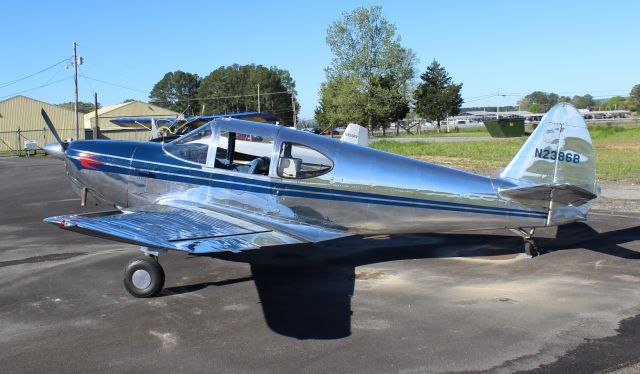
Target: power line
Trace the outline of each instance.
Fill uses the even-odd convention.
[[[196,101],[208,100],[221,99],[240,98],[245,97],[256,97],[258,94],[248,94],[244,95],[240,95],[218,96],[211,96],[199,98],[188,98],[176,100],[173,100],[177,102]],[[134,91],[143,93],[147,94],[147,91],[139,89],[129,87],[119,84],[95,78],[82,74],[79,75],[87,80],[91,80],[114,86]],[[275,92],[261,92],[259,96],[265,96],[282,94],[286,94],[291,95],[291,91],[279,91]]]
[[[69,60],[70,59],[66,58],[64,59],[36,72],[22,77],[8,82],[0,83],[0,88],[3,88],[19,82],[27,79],[44,72],[49,70],[60,64]]]
[[[32,88],[16,92],[8,95],[2,96],[0,96],[0,99],[17,95],[23,93],[36,90],[45,87],[64,81],[73,78],[73,76],[72,75],[61,79],[45,84]]]
[[[495,94],[490,94],[472,97],[466,98],[463,99],[465,103],[475,102],[499,96],[519,97],[523,97],[531,93],[499,93],[501,94],[493,93]],[[555,92],[549,92],[554,93],[561,95],[573,95],[577,92],[598,93],[623,94],[628,91],[618,89],[616,90],[570,90]],[[595,98],[610,97],[610,95],[606,95],[591,95]]]
[[[102,83],[129,90],[143,93],[147,94],[147,91],[129,87],[122,85],[102,80],[90,77],[83,74],[80,74],[80,76],[86,79],[87,79]]]
[[[63,71],[65,67],[64,65],[60,66],[60,69],[57,70],[44,84],[48,84],[49,83]]]
[[[88,85],[95,94],[97,92],[93,86],[90,82],[85,76],[81,75],[80,75]]]
[[[256,94],[246,94],[248,95],[244,95],[222,96],[213,96],[201,98],[196,98],[177,100],[175,101],[198,101],[205,100],[222,99],[235,98],[250,97],[254,97],[258,95]],[[264,96],[282,94],[291,94],[290,91],[279,91],[275,92],[265,92],[267,93],[262,92],[261,91],[260,96]]]

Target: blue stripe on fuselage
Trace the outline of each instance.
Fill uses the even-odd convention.
[[[281,196],[285,196],[360,203],[367,203],[381,205],[430,209],[485,214],[514,216],[547,219],[547,212],[494,207],[452,202],[440,201],[352,191],[268,181],[216,173],[195,168],[192,164],[185,163],[178,165],[169,163],[177,161],[167,157],[163,157],[163,162],[136,159],[135,162],[152,165],[154,167],[147,170],[154,172],[156,179],[199,185],[209,185],[216,187],[266,194],[277,194]],[[130,159],[92,153],[95,160],[102,161],[108,158],[109,163],[94,165],[99,171],[123,174],[130,174]],[[84,168],[71,154],[70,157],[78,169]],[[189,174],[184,173],[188,170]]]

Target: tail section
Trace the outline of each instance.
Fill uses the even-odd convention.
[[[368,133],[367,129],[354,123],[350,123],[347,127],[341,138],[341,141],[357,144],[368,148]]]
[[[567,103],[559,103],[547,112],[538,126],[514,158],[502,172],[500,178],[516,186],[500,190],[501,196],[530,204],[547,206],[550,211],[548,221],[549,225],[572,221],[585,217],[590,207],[589,201],[597,197],[598,189],[595,177],[595,155],[586,123],[575,107]]]

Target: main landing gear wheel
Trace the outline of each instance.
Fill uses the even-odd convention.
[[[123,282],[126,289],[132,296],[139,298],[146,298],[158,295],[164,286],[165,276],[163,269],[155,257],[149,256],[142,256],[134,259],[129,262],[125,269]]]

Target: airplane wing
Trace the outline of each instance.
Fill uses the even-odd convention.
[[[191,207],[185,208],[161,205],[153,205],[128,211],[115,211],[78,215],[68,215],[47,218],[43,221],[58,225],[64,229],[121,242],[153,248],[184,251],[193,254],[201,254],[228,251],[235,252],[269,246],[295,244],[308,241],[303,237],[285,232],[264,224],[230,216],[206,209]]]
[[[183,119],[171,118],[134,117],[129,117],[113,118],[109,121],[120,126],[127,127],[145,125],[150,126],[153,118],[158,124],[167,125],[181,125],[188,122],[192,128],[195,128],[205,124],[213,120],[223,118],[233,118],[256,122],[274,123],[280,121],[280,118],[265,112],[244,112],[240,113],[220,114],[208,116],[197,116],[187,117]]]
[[[152,122],[156,122],[157,126],[163,126],[172,125],[178,122],[184,122],[184,119],[170,118],[165,118],[143,117],[123,117],[119,118],[113,118],[109,121],[122,127],[137,127],[141,126],[146,127],[151,126]]]

